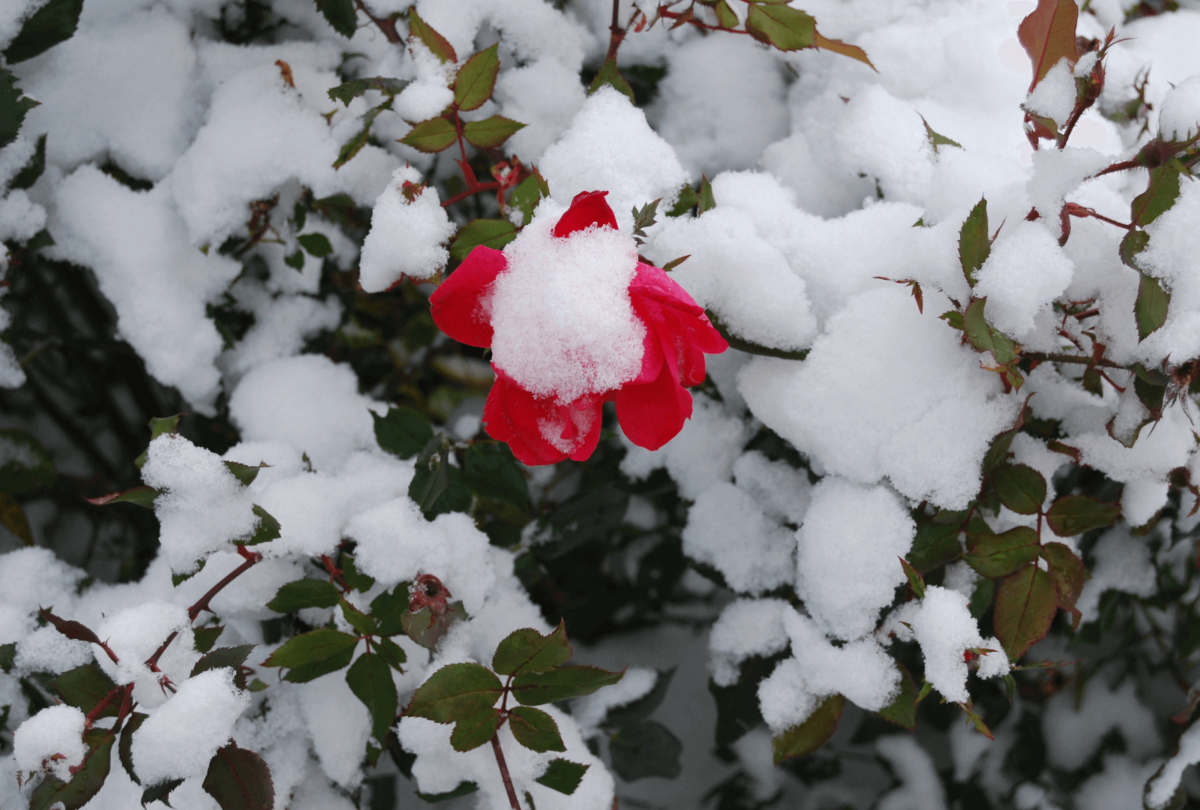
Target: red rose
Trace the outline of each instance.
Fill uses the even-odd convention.
[[[692,412],[692,397],[686,389],[705,380],[705,353],[720,353],[729,347],[694,300],[661,270],[638,261],[631,237],[625,251],[610,248],[624,243],[615,234],[617,222],[601,191],[580,193],[546,236],[531,233],[523,249],[515,241],[504,252],[478,246],[430,297],[432,318],[441,330],[460,343],[493,348],[493,299],[499,278],[508,271],[515,252],[525,257],[536,239],[584,240],[574,246],[590,247],[599,236],[610,252],[600,269],[582,281],[575,300],[559,310],[557,300],[548,299],[542,331],[560,328],[565,337],[546,346],[544,358],[527,351],[507,361],[494,353],[492,365],[497,377],[487,399],[483,420],[489,435],[508,444],[519,461],[533,465],[588,459],[599,441],[602,403],[615,400],[617,417],[627,437],[635,444],[654,451],[676,436]],[[588,345],[588,324],[572,314],[600,318],[606,334],[616,329],[611,359],[605,356],[605,346]],[[575,267],[551,268],[545,287],[549,298],[570,285]],[[565,369],[577,369],[579,378],[546,391]],[[638,336],[642,331],[640,359],[626,350]],[[606,278],[620,287],[592,293],[598,277],[602,288]],[[523,307],[543,305],[527,295],[519,299]],[[586,296],[596,294],[596,310],[589,311]],[[539,378],[536,365],[544,360],[547,373]],[[610,274],[608,267],[624,268]]]

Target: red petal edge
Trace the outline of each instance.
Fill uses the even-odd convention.
[[[453,273],[449,275],[430,297],[431,315],[438,328],[457,342],[479,347],[490,347],[493,339],[493,331],[487,316],[482,310],[482,303],[496,277],[506,268],[505,257],[501,252],[490,248],[480,246],[475,248]]]
[[[693,407],[692,397],[673,377],[669,364],[663,364],[659,375],[653,382],[642,385],[627,385],[617,392],[615,399],[617,416],[626,437],[636,445],[653,451],[659,449],[678,434],[692,413]]]
[[[551,232],[553,236],[563,238],[592,226],[609,227],[616,230],[618,226],[614,214],[605,199],[608,191],[591,191],[576,195],[567,211],[563,214]]]

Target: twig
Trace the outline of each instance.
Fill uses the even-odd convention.
[[[395,19],[391,18],[385,19],[374,16],[367,8],[362,0],[355,0],[355,7],[369,18],[368,19],[380,29],[389,43],[395,44],[399,44],[403,42],[396,29]]]
[[[491,742],[510,804],[513,810],[522,810],[513,785],[500,744],[497,733],[492,737]]]

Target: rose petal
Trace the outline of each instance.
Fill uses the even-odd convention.
[[[577,410],[591,410],[589,422],[590,428],[586,434],[579,436],[580,442],[570,456],[571,460],[580,461],[588,460],[596,448],[600,437],[603,422],[602,411],[603,399],[599,397],[586,397],[576,401],[572,406]]]
[[[479,347],[491,347],[493,332],[485,305],[491,285],[507,265],[502,252],[486,247],[480,246],[475,248],[459,266],[430,296],[431,314],[436,325],[451,338],[461,343]]]
[[[692,412],[693,405],[690,393],[679,385],[674,378],[668,364],[664,364],[658,377],[651,383],[640,385],[627,385],[617,392],[615,399],[617,416],[625,435],[636,445],[651,450],[657,450],[677,435]]]
[[[591,191],[578,194],[552,230],[553,236],[563,238],[592,226],[618,228],[614,213],[604,199],[608,191]]]
[[[551,398],[540,399],[508,378],[502,371],[496,368],[496,378],[485,405],[483,420],[488,434],[493,438],[507,443],[517,459],[528,465],[552,464],[565,459],[567,455],[548,442],[541,433],[540,424],[545,421],[554,420],[557,416],[557,407]]]

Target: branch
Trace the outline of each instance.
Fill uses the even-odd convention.
[[[355,0],[355,5],[358,11],[361,11],[374,24],[382,31],[389,43],[395,44],[399,44],[403,42],[396,29],[394,18],[383,19],[375,16],[368,10],[362,0]]]
[[[1025,352],[1022,357],[1041,362],[1049,362],[1070,363],[1109,368],[1127,370],[1125,366],[1100,358],[1099,359],[1083,356],[1055,353]]]
[[[522,810],[513,785],[499,741],[498,732],[491,737],[491,742],[510,804],[513,810]]]

